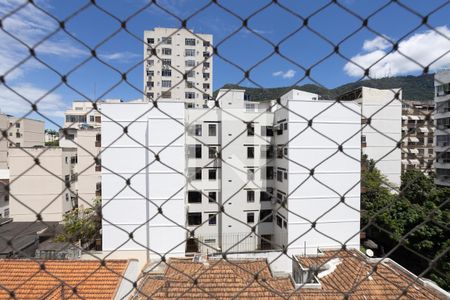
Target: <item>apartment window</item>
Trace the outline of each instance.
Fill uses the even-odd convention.
[[[164,69],[161,71],[161,75],[164,77],[168,77],[172,76],[172,70],[170,69]]]
[[[210,46],[210,42],[208,41],[203,41],[203,46],[205,47],[209,47]]]
[[[248,148],[247,146],[247,158],[249,159],[253,159],[254,157],[255,148],[253,146],[249,146]]]
[[[194,132],[195,136],[202,136],[202,124],[196,124],[194,128]]]
[[[287,176],[287,172],[284,172],[284,179],[287,180],[288,174]]]
[[[248,168],[247,171],[247,180],[252,181],[250,180],[254,180],[255,169],[253,168]]]
[[[169,91],[164,91],[161,93],[161,97],[166,99],[170,99],[171,97],[171,92]]]
[[[276,223],[278,227],[282,228],[282,221],[283,221],[281,217],[278,215],[276,217]]]
[[[287,228],[287,221],[285,220],[283,220],[283,227],[286,228]]]
[[[190,81],[186,81],[186,87],[189,88],[194,88],[195,84],[194,82]]]
[[[171,66],[171,59],[162,59],[162,65],[165,66]]]
[[[208,219],[209,219],[208,221],[209,225],[213,226],[217,224],[217,215],[215,214],[208,214]]]
[[[95,118],[92,114],[89,118],[89,119],[91,123],[95,122]]]
[[[283,172],[281,170],[277,170],[277,181],[279,182],[283,182]]]
[[[185,49],[185,56],[186,56],[190,57],[195,56],[196,52],[196,50],[194,49]]]
[[[208,83],[204,83],[203,85],[203,89],[210,89],[210,84]]]
[[[265,168],[266,172],[266,178],[264,179],[268,180],[272,180],[274,176],[274,168],[272,166],[268,166]]]
[[[211,192],[209,192],[208,195],[209,201],[210,203],[217,202],[217,192],[213,191]]]
[[[247,202],[251,203],[255,202],[255,191],[251,190],[247,190]]]
[[[195,60],[186,60],[185,62],[185,66],[188,67],[194,67],[196,64]]]
[[[433,144],[433,137],[429,137],[427,141],[429,145],[430,144]]]
[[[202,195],[200,191],[188,191],[188,203],[201,203],[202,201]]]
[[[188,145],[188,157],[191,158],[201,158],[202,156],[202,145],[200,144],[197,144],[193,145]]]
[[[193,71],[189,71],[186,73],[188,78],[194,78],[195,76],[195,72]]]
[[[15,143],[15,147],[21,147],[21,144],[19,143]]]
[[[197,98],[195,96],[195,92],[185,92],[185,98],[188,99],[193,99]]]
[[[147,38],[147,43],[150,44],[154,44],[154,38]]]
[[[216,158],[217,148],[216,146],[209,146],[208,149],[208,155],[209,153],[208,157],[211,159],[215,159]]]
[[[203,73],[203,78],[206,80],[210,78],[210,74],[208,73]]]
[[[210,67],[210,63],[208,62],[204,62],[203,64],[204,68],[209,68]]]
[[[264,223],[269,223],[273,222],[273,215],[272,210],[261,210],[260,213],[260,221]]]
[[[18,128],[20,128],[20,126],[21,128],[20,123],[15,123],[15,127]]]
[[[282,135],[283,133],[283,124],[278,124],[277,133],[277,135]]]
[[[288,124],[286,123],[284,123],[284,130],[287,130],[288,128]]]
[[[248,212],[247,215],[247,224],[253,224],[255,221],[255,217],[253,212]]]
[[[196,40],[193,38],[186,38],[185,41],[185,45],[188,46],[195,46],[196,44]]]
[[[261,157],[263,157],[267,159],[269,159],[273,158],[274,154],[273,146],[271,145],[266,145],[262,147],[261,148]]]
[[[154,76],[154,70],[147,70],[147,76],[151,77]]]
[[[65,194],[65,199],[68,203],[69,199],[69,195],[67,194]]]
[[[68,157],[65,157],[65,163],[68,164]]]
[[[217,134],[217,124],[209,124],[208,127],[208,132],[209,136],[216,136]]]
[[[161,85],[163,88],[170,88],[171,86],[171,81],[169,80],[162,80]]]
[[[188,175],[189,179],[194,180],[201,180],[202,178],[202,168],[200,167],[195,167],[193,168],[188,168]]]
[[[247,123],[247,136],[254,136],[254,130],[255,132],[254,124],[252,123]]]
[[[170,48],[162,48],[162,54],[165,55],[171,55],[172,53],[172,49]]]
[[[361,135],[361,143],[362,147],[366,147],[367,146],[367,142],[366,137],[365,135]]]
[[[280,203],[280,205],[283,201],[283,194],[279,192],[277,194],[277,203]]]
[[[206,100],[212,99],[212,97],[209,97],[211,96],[205,93],[203,93],[203,99]]]
[[[154,87],[154,82],[152,81],[148,81],[147,83],[147,87],[152,88]]]
[[[162,40],[162,44],[168,45],[172,44],[172,38],[170,37],[163,37]]]
[[[150,67],[154,66],[154,60],[147,60],[148,67],[149,65]]]
[[[153,99],[154,97],[154,93],[152,92],[148,92],[147,95],[148,98]]]
[[[261,135],[264,136],[273,136],[273,128],[270,126],[261,126]]]
[[[216,180],[217,178],[217,170],[215,169],[210,169],[209,168],[208,173],[209,180]]]
[[[197,226],[201,224],[202,222],[202,213],[200,212],[196,212],[194,213],[188,213],[188,218],[187,216],[188,222],[188,226]]]
[[[266,191],[261,191],[260,194],[260,202],[264,202],[271,201],[271,197],[269,193]]]
[[[281,145],[279,146],[277,146],[277,158],[281,158],[279,159],[283,158],[283,146]]]
[[[16,138],[20,138],[21,137],[21,133],[17,132],[16,133]]]

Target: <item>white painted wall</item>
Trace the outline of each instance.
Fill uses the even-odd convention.
[[[185,224],[184,193],[185,188],[184,163],[185,144],[184,137],[184,103],[163,102],[155,109],[151,103],[139,103],[103,104],[101,109],[104,116],[102,120],[102,179],[103,229],[103,250],[142,250],[151,249],[149,255],[154,257],[157,253],[173,255],[184,255],[186,234],[183,228]],[[159,153],[161,162],[154,162],[154,153]],[[165,217],[158,215],[157,207],[161,207]],[[129,136],[124,135],[122,126],[127,127]],[[133,231],[133,241],[128,237]],[[125,184],[129,179],[130,185]]]
[[[376,163],[377,167],[387,179],[391,183],[398,188],[401,183],[401,149],[397,147],[397,142],[401,141],[402,136],[401,129],[402,104],[401,106],[402,93],[400,89],[390,89],[382,90],[366,87],[362,87],[362,98],[356,101],[361,104],[361,114],[367,118],[372,117],[371,126],[366,126],[362,131],[362,135],[366,135],[367,146],[362,148],[363,153],[367,155],[369,159],[373,159]],[[400,93],[399,99],[394,100],[396,91]]]
[[[276,182],[276,188],[286,192],[288,199],[288,212],[283,209],[278,210],[288,217],[287,240],[282,240],[283,236],[281,228],[275,225],[277,243],[288,246],[290,253],[298,253],[315,251],[318,247],[338,247],[344,243],[349,247],[359,248],[360,216],[358,212],[360,205],[360,135],[356,134],[360,129],[360,115],[351,110],[358,112],[359,108],[356,104],[348,103],[340,104],[334,101],[317,101],[315,96],[306,94],[296,97],[291,94],[281,98],[289,110],[281,109],[275,112],[277,122],[283,119],[287,120],[288,131],[281,136],[277,135],[276,144],[288,143],[288,159],[277,159],[277,166],[288,169],[287,182]],[[345,194],[346,204],[354,208],[353,210],[339,201]],[[337,147],[343,145],[344,153],[339,152]],[[311,222],[316,222],[316,228],[311,230]],[[313,119],[312,128],[308,126],[308,122]],[[310,176],[310,169],[314,169],[314,176]]]

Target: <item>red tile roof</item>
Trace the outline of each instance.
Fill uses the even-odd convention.
[[[265,260],[241,261],[209,260],[207,264],[180,259],[171,259],[168,263],[165,273],[161,276],[157,276],[150,275],[145,278],[140,290],[139,299],[171,299],[175,298],[186,299],[230,299],[235,297],[257,299],[272,299],[279,298],[284,292],[293,290],[293,283],[289,277],[279,278],[274,278]],[[256,279],[253,274],[259,274]]]
[[[186,259],[170,259],[162,274],[147,274],[139,285],[138,299],[240,299],[244,298],[253,299],[271,299],[342,300],[347,293],[350,299],[420,299],[448,299],[432,288],[425,285],[415,277],[391,261],[384,261],[380,263],[374,273],[370,274],[375,263],[358,251],[327,251],[320,255],[297,257],[299,264],[305,268],[321,265],[335,258],[335,268],[330,269],[329,273],[322,273],[319,279],[320,285],[315,288],[307,285],[297,289],[290,277],[274,277],[266,260],[238,260],[234,261],[220,260],[210,260],[205,263],[197,262]],[[403,289],[409,286],[406,295],[402,295]]]
[[[128,261],[124,260],[107,260],[104,267],[99,261],[46,260],[41,261],[14,259],[0,260],[0,299],[11,299],[13,295],[16,299],[91,299],[96,300],[113,299],[126,269],[128,265]]]
[[[445,299],[448,298],[438,293],[434,289],[424,285],[422,281],[393,262],[387,259],[379,261],[375,260],[369,260],[365,255],[358,251],[354,250],[346,251],[342,250],[326,251],[316,256],[297,256],[299,264],[305,268],[313,266],[321,266],[329,262],[334,262],[336,267],[333,271],[318,279],[321,285],[321,289],[301,289],[307,296],[315,296],[310,299],[320,299],[314,297],[323,297],[323,299],[341,299],[347,293],[350,299]],[[402,296],[404,288],[406,290],[406,294]]]

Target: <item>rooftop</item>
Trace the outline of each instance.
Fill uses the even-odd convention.
[[[199,262],[188,259],[171,259],[162,271],[149,273],[145,275],[140,285],[137,299],[170,299],[174,298],[193,299],[205,299],[209,298],[222,299],[242,298],[261,299],[278,299],[282,298],[297,299],[317,299],[326,300],[343,299],[347,293],[352,299],[448,299],[448,293],[418,278],[389,259],[382,260],[370,259],[360,252],[355,250],[324,251],[316,256],[296,256],[299,265],[306,271],[311,267],[319,269],[317,276],[319,284],[313,286],[297,284],[297,288],[291,277],[275,277],[270,270],[270,264],[265,260],[207,260],[203,262]],[[374,266],[378,267],[372,272]],[[406,294],[401,296],[405,290]]]
[[[0,260],[0,299],[89,299],[93,300],[108,299],[113,299],[117,291],[128,264],[128,260],[108,260],[103,267],[99,261],[61,260],[50,260],[37,262],[33,260]]]

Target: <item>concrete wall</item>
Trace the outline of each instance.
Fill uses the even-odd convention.
[[[44,221],[61,221],[65,213],[73,208],[76,203],[71,199],[75,197],[69,190],[66,190],[64,181],[66,175],[70,175],[74,171],[74,166],[71,162],[71,158],[76,156],[76,149],[68,148],[53,148],[11,148],[9,153],[10,165],[10,214],[14,221],[36,221],[36,213],[40,213]],[[40,166],[35,164],[34,158],[39,158]]]
[[[186,232],[183,228],[186,222],[184,200],[185,189],[184,160],[185,147],[184,132],[184,104],[172,102],[159,103],[158,109],[152,107],[152,103],[138,103],[106,104],[102,105],[102,111],[108,118],[102,118],[102,146],[107,148],[102,148],[102,175],[103,235],[103,250],[113,250],[118,247],[122,250],[142,250],[151,249],[148,256],[157,255],[154,253],[167,253],[171,255],[183,255],[185,247]],[[160,159],[170,167],[154,161],[155,153],[159,153]],[[120,126],[127,127],[129,136],[123,135],[124,129]],[[164,216],[157,213],[160,206]],[[129,238],[132,231],[133,239]],[[177,121],[166,116],[169,115]]]

